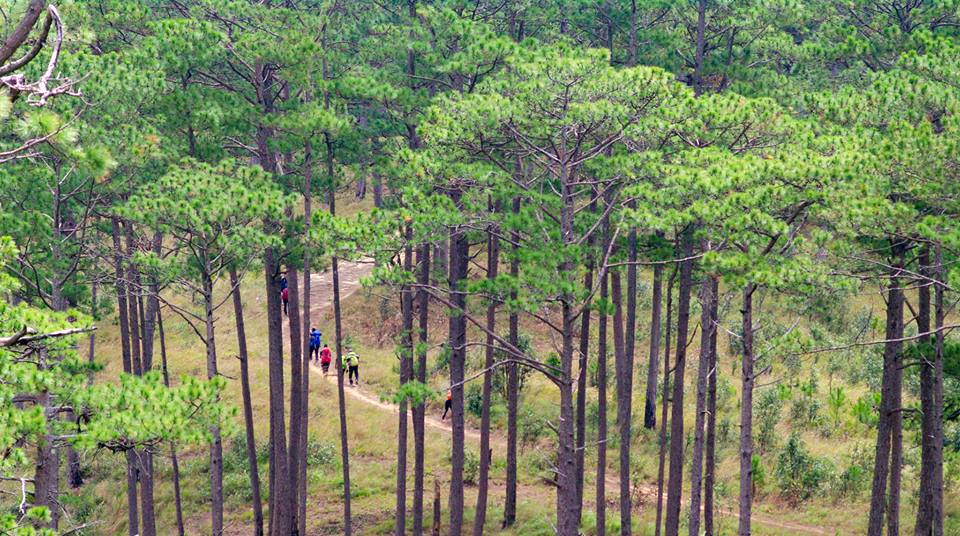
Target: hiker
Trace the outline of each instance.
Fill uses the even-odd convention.
[[[452,408],[452,391],[448,390],[443,413],[441,420],[445,420],[445,417]]]
[[[281,292],[281,298],[283,306],[283,311],[284,315],[287,315],[287,309],[289,296],[289,292],[288,288],[284,287]]]
[[[329,366],[331,362],[331,351],[325,343],[320,351],[320,362],[324,375],[326,375],[328,371]]]
[[[348,371],[348,378],[352,387],[354,384],[354,378],[358,386],[359,384],[359,363],[360,359],[357,353],[353,351],[351,347],[347,347],[347,354],[343,356],[343,368]]]
[[[309,342],[310,356],[315,362],[319,362],[319,355],[321,340],[321,333],[314,326],[311,330]]]
[[[279,284],[280,291],[282,292],[286,289],[287,289],[288,284],[287,279],[285,275],[282,275]]]

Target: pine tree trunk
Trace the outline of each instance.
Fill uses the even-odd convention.
[[[701,312],[701,338],[698,371],[693,449],[692,456],[691,482],[690,514],[688,527],[690,536],[700,536],[701,497],[703,470],[704,430],[706,418],[706,405],[708,376],[712,363],[710,352],[710,343],[713,313],[712,306],[714,302],[712,277],[706,274],[701,284],[700,294]]]
[[[441,508],[440,487],[439,480],[435,478],[434,488],[433,511],[433,517],[432,532],[433,536],[440,536],[441,530]]]
[[[586,440],[586,401],[588,357],[590,334],[590,301],[588,300],[581,316],[578,359],[578,367],[576,405],[576,471],[575,480],[577,488],[577,518],[579,523],[582,516],[584,483]],[[593,258],[588,254],[587,267],[583,281],[583,289],[589,293],[593,284]],[[590,239],[588,247],[593,247],[593,240]]]
[[[63,194],[59,183],[55,186],[53,199],[54,203],[52,225],[53,242],[51,247],[54,266],[60,266],[63,260],[63,254],[60,245],[64,238],[62,231],[64,221],[62,208]],[[63,446],[68,462],[68,485],[74,489],[79,488],[83,482],[80,465],[79,455],[69,442]],[[63,287],[66,281],[66,276],[56,272],[51,281],[51,296],[50,303],[52,310],[60,312],[65,311],[67,307],[63,294]],[[65,413],[64,418],[68,421],[76,421],[76,415],[72,410]]]
[[[139,272],[132,262],[128,262],[126,275],[127,279],[127,296],[128,318],[132,369],[134,375],[141,376],[144,371],[141,356],[143,337],[142,325],[140,321],[142,317],[142,304],[140,298],[142,288],[140,284]],[[147,454],[142,451],[134,451],[134,458],[136,465],[134,472],[136,479],[140,487],[140,520],[142,527],[140,534],[150,533],[155,534],[155,518],[153,510],[153,493],[152,480],[148,477],[145,461]],[[137,248],[135,244],[133,226],[131,222],[124,222],[124,230],[127,250],[126,257],[129,261],[133,256]]]
[[[124,373],[132,374],[132,364],[130,343],[129,310],[127,302],[126,276],[124,269],[124,260],[120,237],[121,233],[121,227],[119,219],[115,217],[111,219],[112,229],[113,250],[115,266],[115,283],[117,295],[122,359]],[[137,536],[139,532],[139,510],[137,500],[137,464],[133,451],[126,451],[127,466],[126,470],[127,482],[128,532],[129,536]]]
[[[490,465],[490,410],[493,368],[495,360],[495,340],[497,300],[491,298],[486,311],[486,327],[487,331],[482,392],[482,403],[480,449],[480,462],[478,478],[478,488],[473,531],[473,536],[482,536],[486,518],[488,487],[488,480]],[[498,230],[494,224],[488,235],[487,279],[492,283],[498,275],[499,255],[499,241],[496,234]],[[499,205],[490,207],[492,212],[498,212]]]
[[[63,216],[61,205],[63,198],[59,182],[55,188],[52,234],[54,238],[52,246],[52,254],[54,261],[54,266],[60,266],[63,258],[60,245],[63,238]],[[79,455],[69,442],[62,447],[66,453],[68,469],[68,485],[75,490],[83,484],[81,472]],[[56,311],[65,311],[67,304],[62,292],[66,277],[58,273],[51,282],[51,308]],[[76,414],[72,410],[66,412],[64,416],[67,421],[76,421]]]
[[[626,368],[625,364],[624,331],[624,321],[621,282],[621,273],[615,269],[610,275],[611,291],[611,297],[614,307],[613,322],[616,386],[617,414],[617,421],[619,436],[619,466],[621,534],[629,534],[631,522],[631,496],[629,466],[629,447],[624,447],[624,443],[629,444],[629,424],[626,429],[626,438],[624,437],[625,431],[624,422],[629,423],[629,407],[626,401],[629,397],[624,392],[624,382],[622,377]],[[627,457],[624,461],[625,452]]]
[[[285,413],[283,378],[282,308],[278,281],[279,269],[273,248],[267,248],[264,257],[265,286],[267,294],[268,348],[270,406],[270,489],[269,502],[270,520],[269,533],[275,535],[285,535],[290,533],[290,510],[293,506],[289,487],[289,470],[286,446]]]
[[[903,315],[904,299],[899,277],[903,260],[904,243],[895,241],[890,248],[895,262],[889,273],[889,286],[887,292],[887,307],[885,333],[884,365],[876,446],[874,475],[872,483],[871,504],[868,522],[868,536],[880,536],[883,531],[884,512],[887,508],[886,499],[888,476],[892,485],[896,481],[899,485],[899,474],[896,479],[889,473],[900,473],[896,435],[898,431],[898,421],[896,417],[900,415],[900,383],[899,376],[900,358],[902,342],[895,340],[903,337]],[[899,504],[889,504],[888,520],[895,528]]]
[[[175,513],[177,524],[178,536],[184,536],[185,532],[182,505],[179,464],[176,449],[171,445],[170,449],[171,453],[172,470],[175,505]],[[166,345],[161,312],[158,307],[157,314],[157,324],[159,332],[161,355],[162,372],[165,386],[170,388],[169,374],[166,355]],[[262,511],[260,529],[256,536],[262,536]],[[259,484],[253,491],[259,494]]]
[[[943,455],[944,433],[943,426],[944,418],[944,395],[943,391],[944,369],[944,351],[945,335],[944,330],[946,311],[944,301],[945,287],[948,283],[948,273],[944,267],[941,244],[937,243],[935,249],[935,257],[934,262],[938,283],[935,288],[935,362],[933,382],[933,400],[934,416],[933,443],[936,447],[931,454],[930,462],[933,468],[931,477],[933,490],[930,511],[931,526],[933,536],[944,536],[944,508],[943,504],[944,486],[943,465],[944,459]]]
[[[142,363],[144,372],[150,372],[153,368],[153,361],[155,350],[155,338],[157,313],[159,309],[159,285],[155,277],[151,276],[147,288],[148,292],[143,322],[143,331],[144,335],[143,340]],[[163,235],[159,232],[155,232],[152,238],[152,250],[154,254],[159,256],[161,252]]]
[[[606,461],[607,439],[607,327],[608,276],[607,272],[603,270],[600,285],[600,301],[603,307],[599,312],[598,325],[597,381],[598,395],[597,468],[596,487],[596,526],[597,536],[605,536],[606,522]],[[604,222],[604,245],[609,243],[609,224]]]
[[[430,272],[430,254],[431,244],[423,243],[418,247],[417,256],[418,271],[417,280],[420,286],[417,291],[419,344],[417,355],[416,379],[422,384],[426,385],[427,354],[429,311],[429,295],[425,287],[429,284]],[[425,450],[425,402],[419,402],[413,409],[414,445],[414,486],[413,509],[413,536],[423,536],[424,496]]]
[[[672,298],[674,282],[677,272],[675,269],[667,285],[666,305],[666,325],[663,364],[662,408],[660,425],[659,444],[658,477],[657,482],[657,506],[655,532],[655,536],[660,536],[663,518],[664,500],[663,501],[667,445],[667,430],[670,388],[670,360],[672,332]]]
[[[900,496],[902,484],[903,444],[903,418],[902,395],[903,373],[903,356],[900,350],[903,343],[899,343],[898,350],[893,356],[894,360],[891,378],[891,401],[890,405],[891,435],[891,455],[888,500],[888,520],[887,536],[899,536],[900,506]],[[905,297],[902,287],[899,291],[900,310],[900,332],[898,338],[903,338],[903,304]],[[904,266],[904,247],[901,251],[898,266]]]
[[[242,398],[244,417],[246,447],[251,489],[253,514],[254,536],[264,536],[264,523],[255,437],[249,374],[249,357],[247,347],[239,278],[235,268],[231,267],[229,273],[232,291],[239,353]]]
[[[383,180],[381,175],[376,172],[372,172],[373,182],[373,192],[374,206],[377,208],[382,208],[383,204]]]
[[[575,455],[573,382],[572,371],[574,330],[576,326],[569,302],[565,299],[562,303],[563,324],[562,329],[562,347],[561,354],[562,376],[560,384],[560,411],[558,428],[557,481],[557,535],[562,536],[574,536],[578,534],[576,508]]]
[[[709,343],[710,369],[708,375],[707,402],[706,408],[707,418],[704,490],[704,522],[703,527],[705,536],[714,536],[714,504],[715,470],[716,459],[715,452],[716,428],[716,395],[718,367],[717,342],[719,315],[719,287],[717,278],[711,278],[712,292],[711,314],[709,327],[711,334]]]
[[[397,536],[403,536],[406,529],[406,488],[408,423],[407,418],[407,400],[401,400],[399,411],[398,444],[398,454],[395,532]],[[401,351],[400,384],[413,380],[413,360],[414,356],[413,339],[413,290],[407,285],[403,286],[401,298],[403,333],[403,347]],[[408,221],[405,232],[406,243],[404,250],[404,270],[411,274],[413,269],[412,262],[412,228]],[[416,68],[416,53],[413,47],[408,47],[407,52],[406,73],[412,86],[415,82]],[[420,146],[415,124],[407,123],[408,145],[412,151]],[[417,0],[407,0],[407,13],[411,26],[415,24],[417,16],[416,12]],[[412,29],[410,35],[411,41],[415,38]]]
[[[154,499],[154,466],[153,453],[147,450],[139,453],[141,484],[142,528],[141,536],[157,536]],[[156,279],[151,277],[148,286],[148,295],[142,318],[143,337],[142,342],[142,364],[143,372],[148,372],[153,369],[154,338],[157,316],[159,309],[159,288]],[[162,234],[155,231],[152,240],[152,249],[155,254],[160,255],[162,246]]]
[[[264,250],[264,275],[267,306],[267,320],[270,414],[270,460],[269,489],[270,535],[285,536],[291,532],[290,522],[291,516],[290,510],[293,506],[291,490],[288,489],[289,474],[284,413],[282,307],[278,280],[280,268],[276,250],[272,246]],[[273,113],[276,91],[274,87],[277,81],[273,71],[261,62],[254,65],[254,80],[258,104],[260,104],[265,115]],[[273,134],[272,128],[260,123],[256,129],[256,142],[257,158],[264,171],[270,174],[277,173],[276,155],[270,145]],[[268,233],[276,232],[277,222],[267,222]]]
[[[69,475],[71,487],[78,488],[83,485],[82,470],[79,458],[74,448],[69,449],[73,456],[69,458]],[[91,283],[91,318],[98,318],[98,283],[95,278]],[[90,332],[88,339],[88,365],[92,367],[95,363],[95,355],[96,341],[95,332]],[[93,384],[94,373],[88,371],[86,384],[89,389]],[[73,419],[76,419],[75,413]]]
[[[561,375],[559,384],[560,398],[559,422],[557,426],[558,436],[557,471],[557,536],[576,536],[578,532],[578,519],[574,420],[573,379],[572,375],[574,352],[573,342],[576,326],[576,316],[573,312],[573,292],[566,291],[560,297],[562,318]],[[572,173],[565,167],[560,167],[560,182],[562,190],[562,203],[560,221],[560,232],[563,245],[568,247],[574,243],[574,194],[570,179]],[[572,288],[574,283],[574,263],[568,258],[564,258],[559,265],[559,277]]]
[[[344,502],[343,513],[344,525],[343,530],[344,536],[350,536],[352,532],[352,523],[349,462],[348,431],[346,413],[346,398],[344,388],[344,371],[342,365],[342,325],[339,278],[339,259],[335,253],[331,258],[331,268],[333,291],[333,302],[335,325],[335,347],[336,353],[334,361],[337,372],[338,405],[341,447],[341,457],[343,476],[343,492]],[[327,131],[323,134],[325,150],[325,169],[329,185],[327,192],[328,209],[331,216],[336,216],[336,192],[338,183],[334,171],[334,144],[331,132]],[[331,80],[331,75],[327,59],[322,60],[322,72],[324,80]],[[324,96],[324,107],[330,110],[330,91],[325,91]],[[326,25],[323,26],[322,45],[326,46]]]
[[[139,286],[135,284],[138,278],[137,271],[132,262],[128,262],[126,274],[127,280],[127,301],[132,373],[140,377],[143,372],[141,357],[141,331],[137,303],[140,290]],[[124,225],[127,245],[126,257],[129,261],[135,252],[132,224],[126,221]]]
[[[449,274],[449,262],[450,248],[449,239],[443,240],[436,244],[433,257],[434,261],[434,274]],[[438,282],[435,276],[431,278],[431,284],[435,286]]]
[[[450,229],[450,275],[449,279],[450,297],[455,310],[451,312],[449,323],[448,343],[450,354],[450,377],[452,400],[452,451],[450,492],[449,496],[450,534],[459,536],[462,532],[464,501],[463,479],[464,461],[464,405],[463,386],[466,350],[466,326],[465,322],[466,298],[465,288],[468,267],[469,246],[465,232],[455,227]],[[460,192],[455,191],[450,194],[455,204],[460,207]]]
[[[212,535],[219,536],[223,531],[223,465],[222,442],[219,424],[211,426],[210,465],[211,503]],[[207,368],[207,378],[212,379],[218,375],[214,325],[213,285],[209,270],[211,263],[204,257],[203,289],[205,309],[205,333]]]
[[[663,266],[657,263],[653,270],[653,280],[651,314],[649,362],[647,371],[645,404],[644,409],[644,427],[653,430],[656,426],[656,411],[657,379],[659,360],[661,332],[662,296],[662,280]]]
[[[507,437],[506,470],[506,483],[503,528],[511,527],[515,522],[516,517],[517,477],[517,420],[519,397],[519,379],[517,363],[509,363],[507,367]],[[517,348],[519,344],[519,317],[517,312],[511,308],[509,316],[508,341],[512,347]],[[511,231],[511,240],[513,244],[513,255],[510,262],[510,272],[512,280],[517,280],[519,276],[519,260],[517,256],[519,248],[519,231]],[[512,204],[512,214],[519,214],[521,201],[519,197],[514,197]],[[510,296],[512,301],[517,300],[517,292],[512,290]]]
[[[292,501],[290,513],[291,517],[290,525],[292,529],[299,529],[299,489],[300,464],[306,453],[301,450],[301,426],[303,411],[303,375],[310,372],[303,368],[303,354],[299,297],[299,274],[296,266],[291,263],[287,268],[288,295],[287,314],[290,350],[290,414],[289,418],[288,469],[289,489]]]
[[[344,389],[344,372],[341,362],[343,354],[342,324],[339,275],[338,256],[333,255],[331,259],[335,329],[335,343],[336,357],[334,361],[337,372],[338,405],[341,447],[341,460],[343,475],[343,488],[344,508],[343,512],[344,526],[343,532],[344,536],[351,536],[352,529],[348,434],[346,411],[346,397]],[[334,177],[334,162],[333,143],[329,133],[324,134],[326,150],[326,170],[332,184],[328,192],[328,198],[329,214],[336,216],[336,191]]]
[[[38,440],[35,471],[34,476],[34,506],[46,507],[50,515],[50,520],[46,523],[40,523],[39,526],[52,529],[56,532],[58,528],[60,515],[59,500],[59,480],[60,458],[53,434],[48,433]],[[38,396],[37,405],[42,407],[48,423],[52,423],[57,417],[55,408],[51,406],[51,398],[49,393],[43,392]]]
[[[127,518],[128,526],[128,534],[131,536],[138,536],[140,532],[139,527],[138,480],[138,464],[135,452],[129,449],[125,454],[127,465],[126,469],[127,491],[128,514]]]
[[[307,462],[308,454],[307,450],[309,422],[310,367],[311,355],[308,351],[311,331],[311,308],[312,276],[310,248],[304,248],[303,255],[302,328],[302,357],[301,394],[302,400],[300,444],[301,457],[298,466],[298,519],[299,523],[298,530],[301,535],[306,535],[307,499]],[[309,244],[312,213],[312,173],[313,169],[312,146],[309,141],[305,143],[303,195],[304,219],[304,239]]]
[[[932,508],[935,495],[932,458],[938,446],[933,444],[936,424],[934,420],[936,413],[934,402],[935,351],[931,341],[930,331],[931,327],[931,284],[930,279],[919,280],[918,297],[917,330],[919,335],[918,342],[921,349],[919,394],[921,403],[921,461],[919,478],[918,507],[914,536],[930,536],[932,528]],[[930,278],[934,275],[930,265],[929,245],[922,245],[919,256],[919,273],[925,278]]]
[[[628,251],[626,311],[626,325],[624,335],[624,353],[623,368],[617,371],[618,380],[623,382],[622,389],[618,393],[618,423],[620,428],[621,500],[621,508],[627,508],[621,511],[621,535],[626,536],[632,533],[632,493],[630,453],[632,438],[632,410],[635,345],[636,334],[637,254],[637,228],[631,228],[628,237]],[[635,202],[630,201],[629,207],[635,208]]]
[[[753,296],[756,286],[749,283],[744,290],[741,310],[742,320],[742,335],[743,351],[741,373],[741,425],[739,454],[740,458],[739,525],[738,536],[749,536],[751,532],[751,516],[753,492],[752,472],[753,440],[752,436],[753,392],[755,378],[754,369],[755,356],[753,347],[754,335],[753,312]]]
[[[38,440],[34,478],[34,491],[33,506],[46,507],[50,515],[50,521],[46,523],[38,523],[39,526],[57,530],[60,516],[59,503],[59,468],[60,462],[58,450],[55,445],[53,434],[49,432]],[[56,417],[56,411],[51,405],[51,398],[49,392],[43,392],[37,396],[37,405],[43,408],[47,423],[51,423]],[[47,424],[48,430],[51,424]]]
[[[138,453],[139,470],[141,487],[141,507],[142,509],[141,520],[142,525],[141,536],[154,536],[157,534],[156,529],[156,518],[154,504],[153,454],[145,450]]]
[[[396,489],[395,536],[404,536],[406,528],[406,491],[407,469],[408,417],[408,403],[406,399],[402,399],[399,404],[398,419],[398,432]],[[401,290],[402,340],[400,352],[400,386],[413,380],[413,309],[414,289],[409,285],[403,285]],[[413,232],[411,224],[407,223],[404,227],[405,246],[403,252],[403,270],[409,273],[413,273],[413,251],[412,244]]]
[[[676,353],[674,371],[671,422],[669,468],[669,477],[667,487],[667,501],[665,529],[666,536],[677,536],[679,530],[683,467],[683,422],[684,374],[690,310],[690,300],[692,288],[692,277],[693,261],[688,258],[692,256],[692,229],[686,229],[681,236],[681,258],[688,259],[680,262]]]
[[[142,352],[144,348],[144,334],[143,327],[146,323],[142,303],[142,286],[140,282],[139,270],[130,262],[127,267],[127,303],[132,367],[135,375],[142,376],[145,371],[143,356]],[[152,460],[146,452],[139,450],[135,452],[136,469],[135,473],[140,489],[140,517],[141,529],[139,534],[143,536],[152,536],[156,534],[152,477]],[[130,221],[124,223],[124,229],[127,248],[126,255],[128,259],[132,258],[137,249],[134,232],[133,225]]]

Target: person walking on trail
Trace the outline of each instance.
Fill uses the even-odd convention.
[[[327,345],[325,343],[320,351],[320,362],[324,376],[328,371],[332,359],[331,356],[331,352]]]
[[[447,414],[452,408],[452,391],[448,390],[445,403],[444,410],[441,420],[445,420]]]
[[[348,371],[348,378],[351,386],[353,386],[355,380],[357,385],[359,385],[359,364],[360,360],[359,355],[349,347],[347,349],[347,354],[343,356],[343,368]]]
[[[288,288],[284,287],[281,292],[281,298],[283,307],[283,311],[284,315],[287,315],[288,302],[289,296],[289,292]]]
[[[311,359],[316,363],[320,362],[319,361],[319,355],[321,340],[321,333],[314,326],[311,330],[309,342],[310,354]]]

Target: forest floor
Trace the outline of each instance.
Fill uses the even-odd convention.
[[[333,304],[333,288],[332,271],[311,274],[311,318],[319,318],[327,315]],[[341,261],[338,267],[341,292],[341,300],[345,300],[361,287],[361,280],[372,272],[372,263]],[[751,517],[753,522],[773,528],[789,531],[794,534],[801,533],[827,536],[833,534],[825,528],[780,520],[770,516],[754,513]],[[353,399],[393,414],[399,414],[399,407],[360,387],[347,385],[344,392]],[[428,427],[450,434],[452,430],[451,422],[432,415],[425,415],[425,423]],[[656,486],[642,484],[634,486],[633,496],[641,495],[648,501],[656,501],[657,491]],[[619,480],[613,470],[609,470],[604,478],[609,491],[608,496],[612,498],[616,496],[615,490],[619,490]],[[335,368],[331,368],[329,374],[324,374],[318,366],[311,366],[311,372],[320,377],[324,381],[336,382]],[[490,440],[493,447],[505,449],[507,442],[503,434],[495,431],[491,434]],[[466,426],[464,433],[466,438],[479,442],[481,437],[480,430]],[[738,512],[728,509],[720,509],[719,514],[739,519]]]
[[[383,287],[364,287],[360,281],[372,271],[372,264],[340,262],[344,339],[360,352],[362,387],[346,388],[355,534],[388,534],[394,524],[397,436],[397,409],[390,401],[397,385],[396,337],[400,330],[397,292]],[[549,482],[553,450],[549,429],[543,423],[556,415],[556,389],[532,373],[521,390],[518,514],[515,527],[500,530],[505,484],[505,414],[502,394],[497,390],[491,413],[493,452],[486,534],[551,536],[556,492]],[[307,535],[342,533],[342,474],[340,462],[336,375],[323,378],[319,369],[311,366]],[[767,482],[760,485],[753,516],[755,536],[812,535],[862,535],[869,490],[862,489],[840,498],[826,491],[794,505],[778,497],[775,470],[779,450],[762,453]],[[450,466],[449,421],[440,420],[448,378],[441,351],[447,330],[447,311],[440,307],[430,307],[428,383],[438,395],[428,403],[426,450],[426,525],[430,527],[434,482],[440,482],[442,524],[446,524]],[[724,371],[718,383],[717,535],[736,534],[738,467],[736,437],[739,394],[736,353],[724,345],[720,365]],[[102,452],[84,455],[88,485],[68,497],[77,522],[95,521],[95,534],[126,535],[123,458]],[[262,273],[247,273],[240,284],[247,326],[253,406],[262,487],[266,496],[268,477],[268,382],[266,318]],[[872,453],[875,430],[844,413],[841,425],[825,436],[821,430],[801,427],[786,402],[775,434],[781,445],[791,433],[799,433],[812,454],[833,463],[840,473],[858,453]],[[225,455],[226,535],[246,536],[251,528],[250,488],[242,430],[242,416],[237,412],[225,428]],[[632,439],[632,481],[634,485],[634,534],[653,536],[655,523],[658,432],[637,426]],[[179,451],[183,498],[188,534],[209,533],[209,473],[205,446],[199,445]],[[205,377],[205,347],[185,321],[164,311],[170,375],[174,382],[182,375]],[[219,371],[229,380],[223,398],[229,407],[240,408],[239,365],[232,307],[228,304],[215,312]],[[868,389],[862,380],[846,378],[844,370],[873,362],[840,355],[802,364],[790,385],[811,376],[816,366],[821,376],[820,398],[823,402],[828,386],[843,386],[852,400]],[[100,381],[116,381],[122,371],[116,314],[104,317],[96,336],[97,360],[105,366]],[[318,269],[312,280],[311,324],[323,330],[325,342],[331,343],[333,328],[331,272]],[[156,458],[156,500],[160,534],[175,534],[170,463],[166,455]],[[619,533],[618,488],[615,427],[609,424],[606,482],[607,534]],[[595,448],[587,451],[583,533],[595,534]],[[530,338],[531,351],[546,360],[557,342],[539,323],[521,319],[521,334]],[[478,421],[471,406],[466,423],[468,462],[478,460]],[[641,287],[637,348],[645,348],[643,320],[649,312],[649,288]],[[588,389],[588,441],[597,428],[596,389]],[[471,527],[477,487],[467,481],[465,525]],[[695,341],[688,351],[688,394],[694,389],[697,350]],[[641,415],[644,364],[639,359],[634,414]],[[172,293],[167,297],[182,307],[199,307],[192,295]],[[905,494],[902,521],[911,528],[915,499]],[[483,352],[472,348],[467,357],[468,370],[479,370]],[[915,460],[905,467],[905,489],[916,486]],[[960,509],[956,492],[947,495],[947,515]],[[472,381],[465,395],[475,403],[479,385]],[[692,395],[685,404],[686,420],[693,422]],[[412,462],[408,474],[408,509],[412,502]],[[216,291],[224,297],[229,286],[221,282]],[[470,340],[479,340],[481,333],[470,331]],[[869,309],[870,302],[854,306]],[[918,455],[910,450],[909,461]]]

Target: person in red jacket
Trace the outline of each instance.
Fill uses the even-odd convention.
[[[331,352],[327,345],[325,343],[320,351],[320,362],[324,375],[326,375],[328,371],[332,358]]]
[[[286,287],[281,290],[281,296],[283,307],[283,311],[284,315],[287,315],[287,310],[289,295],[289,291]]]

